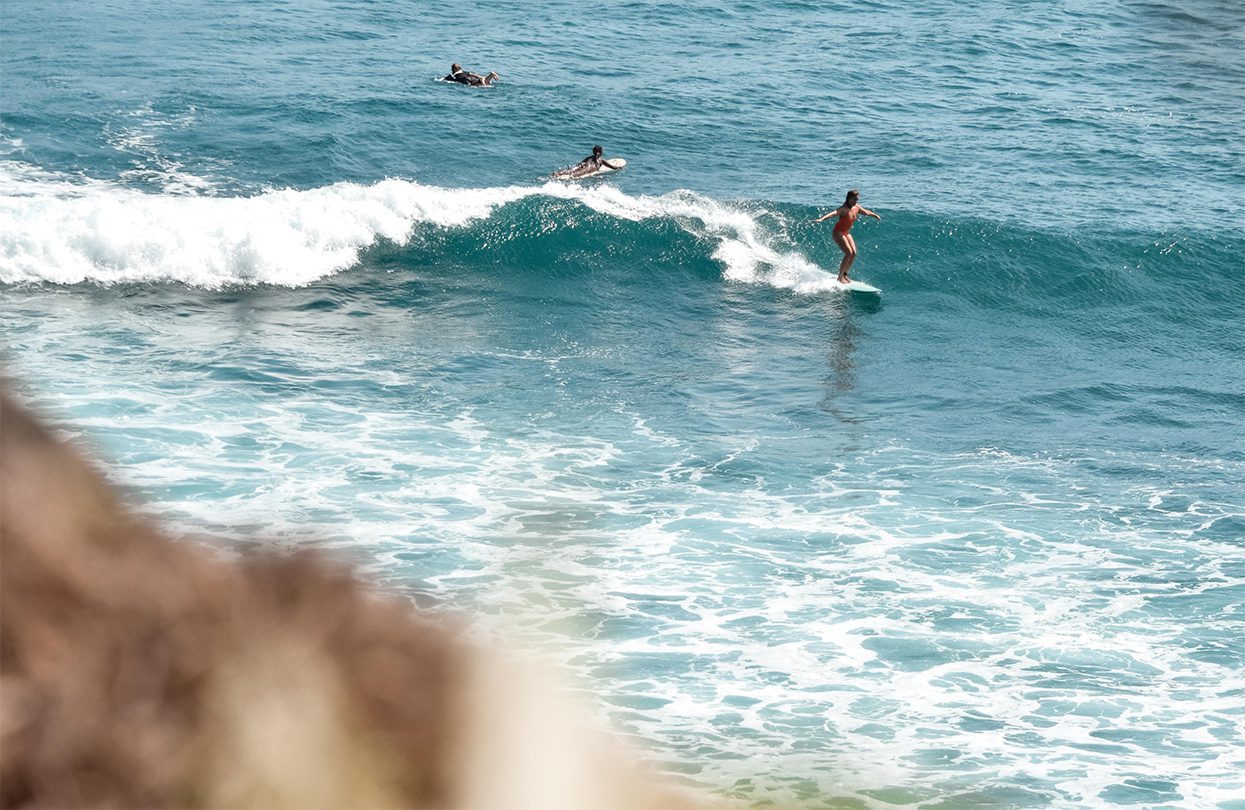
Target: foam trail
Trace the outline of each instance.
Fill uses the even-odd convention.
[[[104,130],[108,144],[118,151],[133,157],[138,165],[121,173],[122,180],[138,183],[153,183],[159,185],[164,192],[172,194],[197,194],[210,193],[213,187],[211,181],[188,171],[182,162],[166,155],[162,147],[162,135],[169,130],[184,130],[194,125],[197,113],[196,107],[191,106],[179,114],[167,115],[156,112],[149,101],[125,115],[125,123],[118,125],[109,123]]]
[[[753,214],[686,191],[657,196],[631,196],[609,186],[587,187],[557,183],[477,189],[443,188],[395,178],[368,185],[343,182],[307,190],[273,190],[247,197],[227,197],[147,194],[110,183],[32,172],[19,162],[0,163],[0,282],[103,283],[170,281],[210,288],[236,284],[304,285],[357,264],[361,251],[382,240],[405,245],[417,226],[460,227],[487,217],[499,207],[531,196],[574,200],[598,212],[625,220],[672,219],[689,232],[719,241],[713,257],[723,263],[727,280],[763,283],[804,293],[833,289],[833,277],[796,252],[778,249]]]

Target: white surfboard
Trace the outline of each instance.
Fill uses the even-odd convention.
[[[622,170],[628,162],[622,158],[611,157],[605,159],[610,165],[603,165],[593,172],[573,177],[560,173],[569,170],[560,170],[552,175],[555,179],[568,180],[578,180],[596,177]]]
[[[836,278],[834,285],[842,290],[854,292],[874,294],[881,295],[881,290],[869,284],[856,280],[852,280],[846,283],[839,283]]]

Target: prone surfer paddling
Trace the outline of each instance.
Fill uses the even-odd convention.
[[[554,171],[551,176],[555,178],[579,178],[594,173],[603,167],[615,170],[622,169],[622,165],[612,163],[603,157],[603,149],[599,144],[592,148],[592,154],[584,159],[574,166]]]
[[[455,63],[451,67],[451,72],[442,79],[443,81],[459,83],[470,86],[491,86],[500,76],[495,72],[491,72],[485,76],[463,70],[459,64]]]
[[[848,272],[857,257],[857,247],[849,231],[860,213],[882,221],[879,215],[862,207],[858,203],[860,192],[852,188],[847,194],[845,201],[840,207],[814,220],[816,224],[836,215],[839,217],[834,226],[832,237],[844,254],[838,273],[838,281],[845,284],[849,282]]]

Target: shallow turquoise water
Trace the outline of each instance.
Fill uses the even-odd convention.
[[[566,663],[595,681],[612,722],[649,740],[656,758],[710,786],[750,798],[851,798],[868,805],[1229,807],[1244,794],[1245,380],[1242,357],[1243,19],[1234,3],[983,4],[600,3],[596,20],[579,5],[544,2],[457,13],[410,4],[7,4],[0,120],[0,340],[13,386],[114,462],[113,474],[182,528],[347,550],[387,586],[556,643]],[[885,218],[857,224],[857,276],[883,289],[881,299],[844,295],[828,286],[840,253],[814,218],[852,186]],[[584,155],[595,141],[630,164],[609,182],[567,188],[541,176]],[[482,92],[435,81],[453,60],[503,78]]]

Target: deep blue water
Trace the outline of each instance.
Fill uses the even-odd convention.
[[[755,800],[801,798],[812,806],[1245,807],[1245,337],[1240,310],[1245,297],[1245,14],[1236,2],[1005,3],[494,3],[482,8],[404,3],[7,3],[0,24],[0,344],[12,388],[96,448],[117,479],[181,529],[343,550],[387,586],[553,646],[569,667],[593,680],[607,718],[647,741],[654,757],[712,789]],[[819,216],[855,185],[883,221],[860,220],[855,276],[883,289],[881,297],[844,294],[830,285],[840,255]],[[549,184],[547,172],[583,158],[595,142],[630,163],[605,183]],[[435,81],[453,62],[503,78],[485,91]]]

